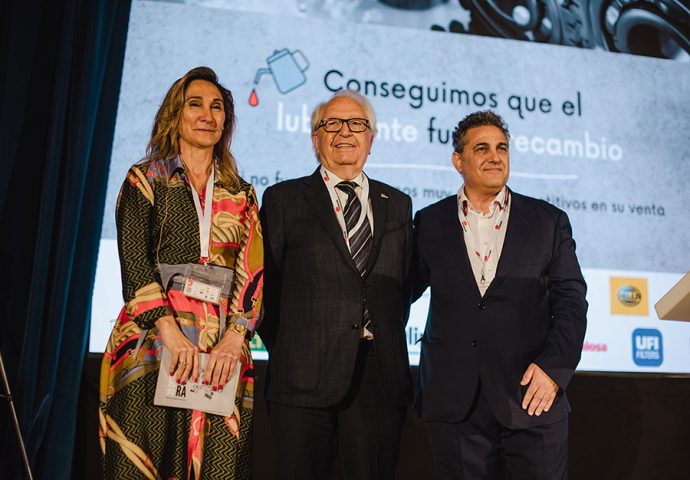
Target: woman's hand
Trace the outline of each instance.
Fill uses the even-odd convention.
[[[205,384],[211,384],[214,390],[221,390],[229,380],[234,371],[237,366],[245,339],[244,335],[229,329],[225,333],[224,337],[220,341],[213,349],[210,353],[203,380]]]
[[[168,366],[170,375],[174,374],[178,383],[185,384],[190,375],[197,381],[199,366],[199,362],[197,348],[182,332],[174,317],[168,315],[158,319],[155,323],[160,333],[164,347],[170,351],[171,355],[170,365]]]

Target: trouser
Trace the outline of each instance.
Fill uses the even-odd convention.
[[[567,457],[568,419],[547,425],[522,429],[511,429],[503,426],[495,419],[482,393],[478,392],[477,398],[467,418],[457,423],[427,422],[432,453],[438,478],[444,480],[476,480],[480,479],[493,480],[567,480]]]
[[[304,408],[269,402],[268,412],[277,455],[277,478],[303,480],[309,479],[320,480],[329,478],[338,450],[342,458],[343,475],[346,480],[393,479],[398,458],[400,439],[407,406],[392,405],[386,400],[377,375],[375,351],[372,342],[362,341],[351,386],[342,402],[332,408]]]

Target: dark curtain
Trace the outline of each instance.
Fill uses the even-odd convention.
[[[0,343],[35,478],[69,479],[73,455],[79,386],[88,340],[92,288],[98,249],[127,28],[131,0],[90,1],[86,0],[40,1],[5,1],[0,9],[0,107],[0,231]],[[0,479],[23,478],[23,469],[7,403],[0,400]]]

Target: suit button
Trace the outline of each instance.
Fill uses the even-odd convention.
[[[477,340],[473,340],[471,343],[471,344],[473,347],[477,347],[478,343],[478,341]]]
[[[486,308],[486,304],[483,302],[481,302],[477,305],[479,310],[485,310]]]
[[[355,323],[355,324],[352,325],[352,329],[354,330],[358,330],[359,329],[359,325]]]

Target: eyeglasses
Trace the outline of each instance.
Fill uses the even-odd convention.
[[[348,126],[349,130],[354,133],[360,133],[366,131],[369,127],[369,122],[367,119],[357,118],[344,119],[336,118],[327,118],[322,120],[317,129],[322,127],[325,131],[330,133],[339,132],[342,128],[345,122]]]

